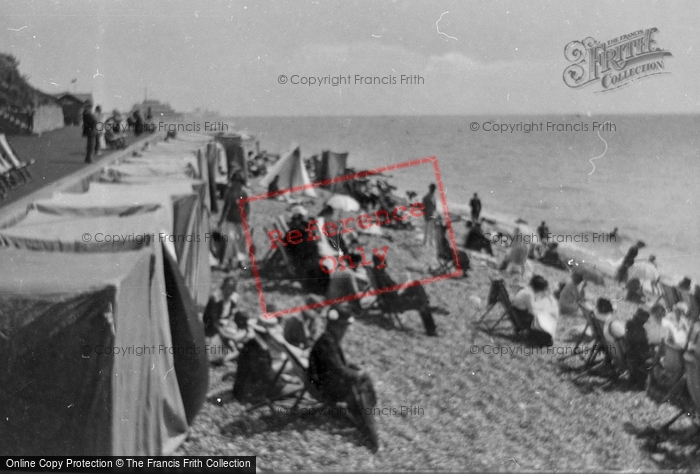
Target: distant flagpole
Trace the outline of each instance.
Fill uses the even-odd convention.
[[[77,93],[77,78],[73,78],[75,79],[72,79],[71,84],[74,84],[74,93]]]

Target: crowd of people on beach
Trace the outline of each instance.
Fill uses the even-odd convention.
[[[432,316],[428,296],[421,285],[398,292],[346,301],[347,297],[372,289],[396,284],[386,271],[387,262],[378,255],[367,256],[354,233],[330,238],[319,229],[336,220],[333,207],[325,205],[313,217],[303,201],[291,206],[289,217],[275,225],[279,236],[306,235],[311,227],[317,230],[317,239],[302,239],[271,254],[269,269],[285,271],[289,277],[300,283],[307,307],[300,313],[279,318],[252,317],[240,308],[236,276],[228,276],[208,303],[203,315],[208,337],[215,338],[230,349],[230,353],[211,361],[216,364],[235,360],[238,366],[234,383],[234,395],[242,404],[291,396],[309,388],[324,402],[346,406],[371,403],[375,396],[372,381],[365,371],[346,362],[341,346],[343,336],[355,318],[378,306],[383,313],[399,313],[411,308],[418,311],[427,335],[438,336],[437,326]],[[475,192],[469,203],[471,213],[466,221],[467,233],[457,253],[465,277],[470,264],[465,249],[492,261],[494,267],[505,274],[518,276],[521,286],[508,301],[508,314],[518,340],[532,346],[552,346],[558,340],[557,328],[562,318],[582,317],[588,324],[581,332],[580,339],[602,337],[596,343],[618,348],[620,352],[610,358],[618,366],[628,368],[631,382],[639,387],[650,373],[650,360],[662,341],[675,347],[688,341],[693,316],[687,302],[675,302],[669,311],[649,293],[634,270],[645,242],[640,241],[631,246],[613,278],[627,291],[626,299],[640,305],[631,317],[617,314],[611,299],[602,297],[587,303],[587,284],[605,285],[604,278],[596,270],[562,258],[545,220],[537,228],[537,241],[527,242],[518,226],[511,234],[501,230],[496,222],[483,216],[481,199]],[[376,209],[390,211],[399,204],[414,201],[423,205],[422,225],[402,227],[422,231],[422,246],[441,260],[441,248],[449,249],[443,260],[454,259],[436,194],[437,186],[431,183],[422,198],[410,191],[405,199],[394,194],[395,188],[384,177],[375,180],[361,179],[346,189],[366,213]],[[238,200],[251,194],[243,173],[235,169],[231,172],[218,225],[221,234],[228,236],[228,244],[220,257],[219,268],[229,275],[247,269],[246,246]],[[568,272],[567,278],[554,287],[542,275],[535,273],[531,260]],[[343,255],[347,271],[330,272],[317,265],[324,255]],[[291,359],[299,362],[308,378],[306,387],[292,364],[286,364]],[[250,155],[248,161],[262,169],[269,161],[261,155]],[[376,449],[376,431],[373,439],[367,424],[355,419],[365,431],[370,446]],[[505,243],[507,248],[501,262],[495,261],[496,245]],[[272,179],[267,190],[273,198],[280,191],[277,180]],[[659,290],[659,279],[651,277],[649,292]],[[278,311],[273,301],[267,305],[267,313]],[[680,291],[689,290],[690,280],[679,285]],[[246,203],[243,210],[250,219],[250,207]],[[645,262],[656,266],[653,254]],[[326,308],[321,301],[335,301]],[[597,324],[595,331],[588,327]],[[617,227],[610,235],[617,235]]]

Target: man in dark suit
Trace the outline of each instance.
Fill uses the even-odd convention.
[[[340,344],[347,330],[354,321],[352,313],[347,305],[338,305],[329,310],[326,329],[314,345],[311,351],[309,361],[309,374],[311,381],[319,390],[327,401],[335,403],[345,401],[352,396],[352,385],[367,377],[367,374],[356,366],[347,363]]]
[[[481,210],[481,202],[477,194],[478,193],[474,193],[473,197],[470,201],[471,214],[471,218],[473,222],[478,222]]]
[[[340,344],[348,328],[355,321],[349,305],[343,304],[332,307],[328,312],[326,329],[314,345],[310,354],[308,371],[311,382],[317,388],[324,402],[333,403],[345,402],[347,406],[347,411],[355,420],[365,420],[359,426],[364,435],[368,437],[373,450],[377,449],[376,433],[372,421],[368,422],[366,412],[371,411],[376,405],[376,396],[372,382],[367,372],[352,364],[347,363]],[[373,425],[370,430],[369,424]]]
[[[87,138],[87,146],[85,163],[93,163],[92,155],[99,153],[99,147],[97,125],[97,120],[95,116],[92,112],[92,102],[88,102],[84,105],[83,112],[83,136]]]

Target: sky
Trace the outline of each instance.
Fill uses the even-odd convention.
[[[2,1],[3,14],[0,18],[0,50],[16,55],[31,84],[48,93],[66,91],[91,92],[103,109],[128,108],[147,97],[169,103],[177,110],[211,109],[226,115],[400,115],[525,114],[696,113],[700,107],[700,1],[602,1],[354,0],[329,2],[324,0],[186,1],[76,0]],[[590,37],[604,42],[630,32],[656,27],[656,43],[674,56],[664,59],[666,74],[643,79],[613,92],[597,93],[594,85],[572,90],[561,79],[568,65],[563,49],[569,42]],[[329,76],[351,76],[351,84],[311,86],[290,84],[292,77]],[[395,77],[396,84],[372,85],[354,84],[354,76]],[[422,84],[398,84],[401,76],[420,75]],[[280,74],[288,77],[287,84],[279,84]]]

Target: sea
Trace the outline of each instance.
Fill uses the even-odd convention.
[[[506,223],[527,222],[532,232],[543,220],[557,238],[584,252],[591,263],[605,267],[614,266],[634,242],[641,239],[648,245],[640,253],[640,259],[655,255],[659,270],[673,281],[685,276],[700,282],[700,252],[696,251],[700,227],[700,185],[700,115],[618,115],[592,116],[582,115],[492,116],[420,116],[232,117],[225,120],[237,131],[244,131],[257,137],[261,148],[272,153],[284,153],[294,144],[299,144],[303,157],[318,154],[323,150],[349,153],[348,166],[361,170],[432,156],[437,158],[450,214],[469,216],[468,202],[474,192],[479,194],[483,208],[482,214]],[[411,190],[422,196],[436,177],[431,167],[419,166],[396,173],[390,181],[402,191]],[[618,238],[614,241],[603,238],[617,226]]]

